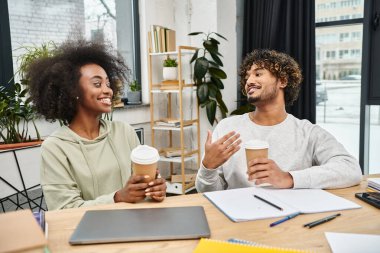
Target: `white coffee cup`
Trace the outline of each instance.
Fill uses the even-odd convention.
[[[159,161],[160,157],[158,151],[153,147],[151,147],[147,145],[140,145],[138,146],[132,150],[130,157],[132,162],[132,167],[134,175],[147,175],[151,178],[144,179],[144,182],[149,182],[154,180],[156,175],[157,165],[158,160]]]

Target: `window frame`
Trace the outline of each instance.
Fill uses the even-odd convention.
[[[365,55],[369,50],[370,48],[363,43],[362,46],[362,68],[361,91],[360,118],[359,143],[359,162],[363,173],[368,175],[369,151],[369,139],[368,141],[369,133],[369,124],[368,119],[369,111],[366,106],[363,106],[367,97],[366,92],[364,95],[364,90],[368,90],[368,84],[366,74],[364,71],[365,65],[364,67],[363,62],[367,59]],[[364,40],[364,36],[368,36],[364,29],[364,25],[368,17],[366,10],[368,7],[367,1],[364,1],[364,5],[363,18],[357,18],[341,20],[324,22],[315,22],[316,29],[321,28],[337,26],[361,24],[363,25],[363,42]],[[337,57],[340,58],[340,51],[338,51]],[[340,42],[345,42],[340,40],[340,36],[339,38]],[[367,140],[365,140],[367,133]],[[345,58],[343,53],[343,59]],[[366,98],[363,98],[365,94]]]

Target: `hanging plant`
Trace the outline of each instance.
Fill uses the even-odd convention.
[[[227,41],[227,39],[221,35],[215,32],[212,32],[207,34],[203,32],[194,32],[187,35],[194,36],[202,34],[204,36],[203,43],[203,47],[196,50],[190,62],[191,63],[195,62],[194,65],[194,81],[197,88],[197,95],[201,108],[206,108],[207,118],[212,126],[217,119],[215,118],[217,106],[220,110],[223,119],[227,116],[228,110],[223,100],[221,92],[224,87],[222,80],[227,78],[227,74],[220,68],[223,67],[223,63],[221,59],[222,55],[219,51],[219,47],[220,42],[212,36],[216,36]]]

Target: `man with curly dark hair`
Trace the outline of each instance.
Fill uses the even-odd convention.
[[[306,120],[300,120],[286,112],[286,105],[291,105],[297,99],[302,79],[300,67],[294,59],[288,55],[274,50],[258,49],[247,55],[240,69],[241,86],[242,90],[247,96],[247,101],[256,107],[254,111],[243,115],[235,116],[224,119],[218,124],[213,133],[208,132],[202,164],[197,174],[196,185],[197,190],[201,192],[247,187],[263,184],[269,184],[276,188],[336,188],[352,186],[359,183],[361,179],[361,170],[358,163],[333,136],[319,126],[313,124]],[[239,149],[258,139],[262,144],[269,145],[269,153],[268,158],[261,157],[247,161],[244,149]]]
[[[113,55],[112,48],[101,43],[79,40],[66,42],[52,52],[52,56],[41,58],[32,63],[27,72],[27,78],[29,82],[31,98],[39,113],[50,121],[60,120],[64,125],[52,134],[43,142],[42,147],[41,183],[48,209],[50,210],[119,202],[138,202],[149,196],[154,200],[159,201],[165,200],[166,188],[165,180],[161,178],[153,179],[148,183],[144,182],[147,176],[131,175],[131,165],[130,154],[133,148],[139,146],[139,140],[133,128],[125,123],[100,119],[102,114],[111,112],[112,102],[121,91],[121,84],[128,81],[129,70],[121,57]]]

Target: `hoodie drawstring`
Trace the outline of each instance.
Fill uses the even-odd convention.
[[[92,178],[93,180],[93,184],[94,196],[99,196],[99,192],[98,189],[99,189],[98,185],[98,181],[96,175],[95,171],[94,173],[94,168],[90,162],[92,160],[90,160],[86,149],[82,141],[80,140],[78,140],[80,147],[86,161],[88,167],[91,173]]]

